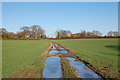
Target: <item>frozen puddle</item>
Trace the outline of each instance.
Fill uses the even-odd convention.
[[[54,57],[48,57],[45,62],[45,68],[43,72],[43,78],[62,78],[62,73],[60,61],[60,58],[58,57],[52,56]]]
[[[70,65],[74,67],[77,71],[77,75],[78,74],[80,78],[100,78],[98,79],[102,78],[94,72],[89,70],[84,66],[86,65],[80,62],[75,61],[76,59],[75,58],[67,57],[65,58],[68,59],[70,61]]]

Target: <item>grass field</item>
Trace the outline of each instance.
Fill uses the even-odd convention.
[[[21,40],[13,40],[7,41],[8,40],[2,42],[2,52],[3,50],[2,56],[2,60],[3,60],[2,64],[3,78],[7,78],[11,76],[20,70],[24,69],[30,66],[30,65],[39,66],[42,68],[44,67],[43,63],[46,57],[44,56],[46,55],[42,56],[42,54],[43,52],[48,49],[49,45],[49,42],[46,40],[30,40],[32,41],[26,40],[27,41]],[[29,74],[29,71],[28,72]]]
[[[0,40],[0,78],[2,78],[2,40]]]
[[[45,40],[8,40],[2,42],[2,66],[3,78],[8,78],[15,74],[16,77],[26,77],[26,75],[27,74],[33,74],[27,77],[33,77],[34,76],[39,78],[40,76],[40,72],[39,70],[44,68],[44,62],[47,56],[42,54],[44,51],[48,49],[49,45],[49,41]],[[118,51],[120,51],[120,47],[118,44],[118,39],[68,39],[64,40],[51,40],[57,42],[65,46],[65,47],[70,49],[73,50],[73,54],[77,55],[80,58],[88,62],[94,66],[97,69],[103,73],[103,75],[107,76],[112,77],[112,78],[117,77],[118,73],[117,71],[118,69],[118,56]],[[62,66],[65,67],[66,65]],[[23,70],[22,72],[20,71]]]
[[[80,58],[88,62],[94,66],[96,68],[101,71],[102,74],[103,72],[103,75],[108,76],[114,78],[114,77],[118,77],[118,71],[117,73],[118,67],[118,51],[120,51],[120,46],[118,46],[118,39],[69,39],[65,40],[51,40],[57,42],[65,46],[65,47],[70,49],[73,50],[73,54],[77,55]]]

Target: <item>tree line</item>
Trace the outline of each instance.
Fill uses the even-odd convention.
[[[102,33],[100,31],[94,30],[92,32],[83,30],[84,31],[82,31],[78,33],[72,34],[72,32],[68,30],[57,30],[56,33],[56,38],[87,38],[91,37],[89,38],[100,37],[119,37],[120,36],[120,32],[116,31],[109,31],[107,34],[107,35],[102,36]]]
[[[45,35],[45,31],[44,28],[43,30],[41,26],[37,25],[31,25],[33,26],[28,27],[30,26],[24,26],[20,27],[20,31],[16,33],[10,32],[9,32],[4,28],[0,28],[0,37],[3,39],[17,39],[21,40],[26,39],[32,40],[45,39],[50,39]],[[99,37],[97,38],[104,37],[118,37],[120,36],[120,32],[116,31],[110,31],[106,34],[108,35],[102,36],[102,33],[100,31],[94,30],[90,32],[91,31],[86,31],[84,30],[78,33],[72,34],[73,33],[69,30],[65,30],[59,29],[61,30],[56,30],[55,33],[56,38],[92,38]]]
[[[46,35],[44,34],[45,32],[45,30],[40,27],[42,26],[37,25],[33,25],[29,27],[27,26],[23,26],[21,27],[19,32],[15,33],[11,32],[9,32],[4,28],[0,28],[0,32],[2,39],[41,39],[46,38]]]

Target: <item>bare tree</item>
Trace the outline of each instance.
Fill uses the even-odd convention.
[[[114,31],[113,34],[113,36],[117,36],[115,37],[120,36],[120,33],[116,31]]]
[[[56,32],[56,36],[57,38],[66,37],[71,34],[71,31],[67,30],[57,30]]]
[[[108,36],[113,36],[113,31],[109,31],[107,35]]]
[[[38,39],[42,36],[40,35],[43,35],[45,31],[38,25],[34,25],[30,27],[31,31],[31,36],[36,39]]]
[[[25,39],[28,35],[29,37],[30,32],[30,28],[28,26],[24,26],[19,29],[22,31],[24,37]]]
[[[103,34],[99,31],[94,30],[93,32],[92,30],[92,36],[101,36]]]
[[[86,31],[84,30],[82,30],[81,33],[86,33]]]
[[[109,31],[107,35],[108,36],[120,36],[120,32],[116,31]]]
[[[0,33],[7,33],[8,31],[4,28],[0,28]]]

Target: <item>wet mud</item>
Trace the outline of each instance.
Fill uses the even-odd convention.
[[[99,76],[101,75],[99,75],[87,67],[85,63],[76,56],[72,54],[72,50],[65,48],[63,48],[65,47],[55,42],[50,42],[50,49],[48,51],[48,57],[45,62],[45,67],[43,73],[43,78],[64,78],[63,72],[62,71],[62,67],[61,60],[64,60],[60,58],[63,58],[69,61],[70,66],[71,66],[76,70],[75,72],[77,77],[78,75],[78,78],[80,78],[84,80],[85,78],[89,78],[94,79],[92,78],[97,78],[97,80],[101,80],[103,79]]]

